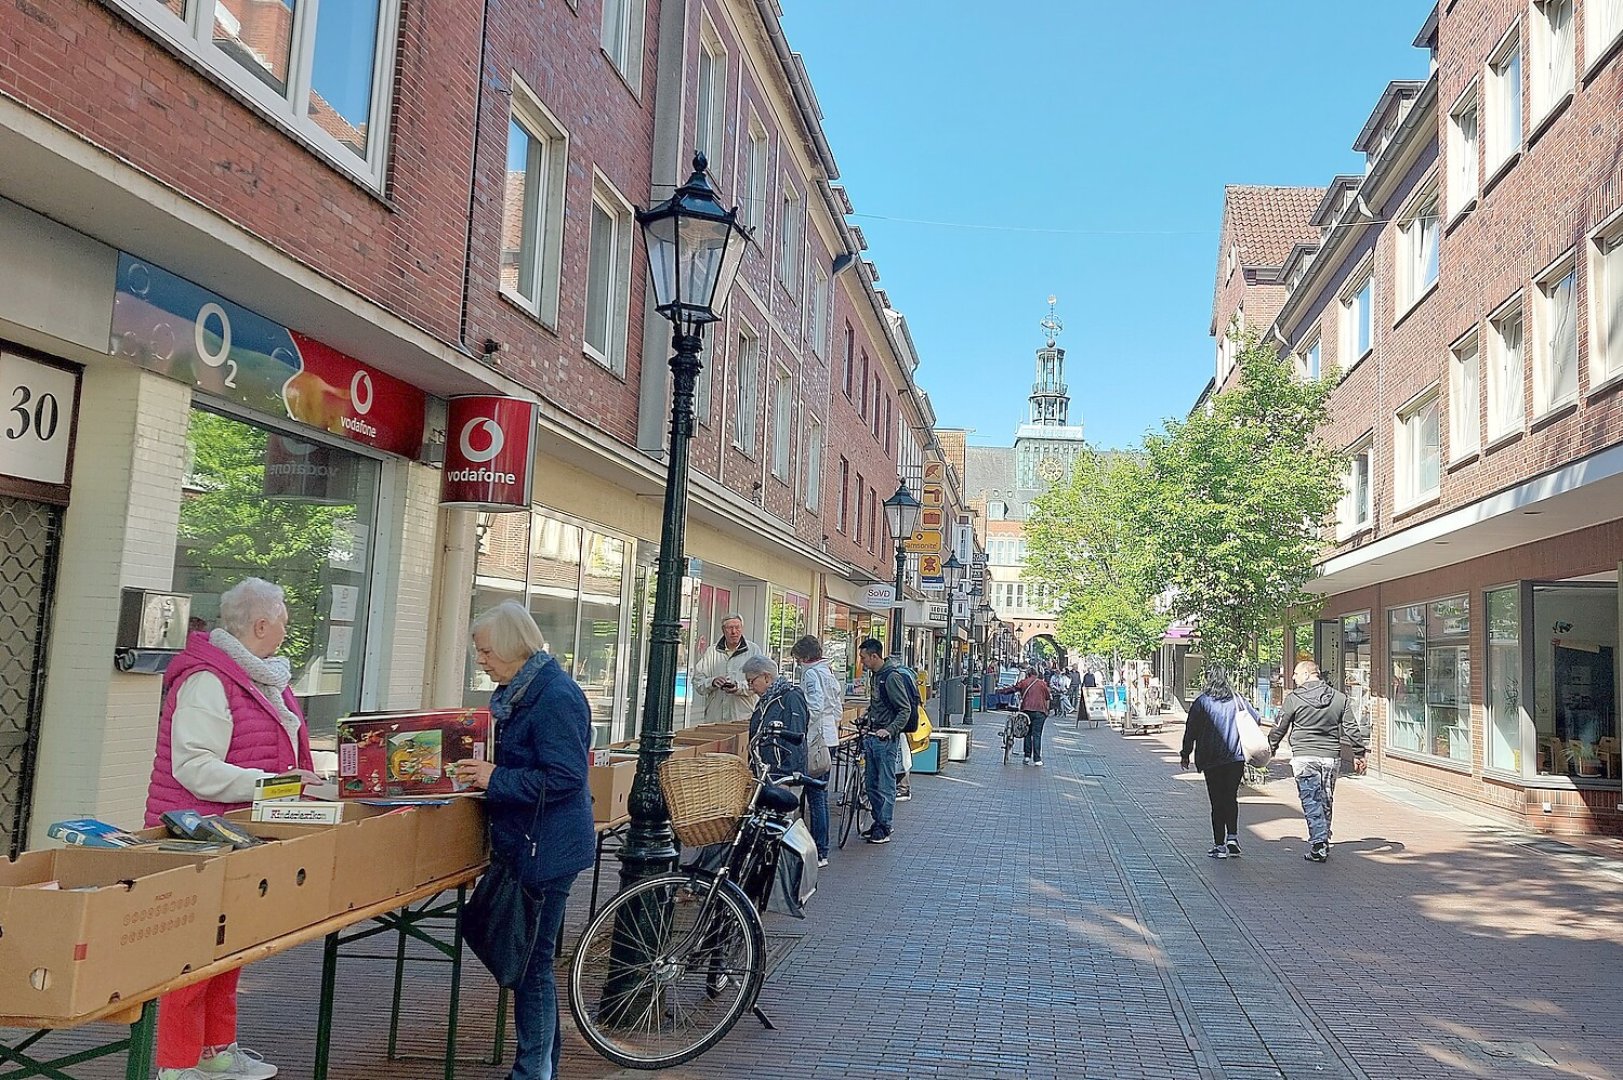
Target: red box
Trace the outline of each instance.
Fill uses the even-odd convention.
[[[382,714],[347,718],[338,724],[338,785],[340,798],[366,798],[447,795],[459,792],[452,766],[465,759],[490,760],[491,713],[482,707]]]

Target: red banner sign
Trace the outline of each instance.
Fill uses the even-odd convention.
[[[530,506],[538,406],[532,402],[496,395],[469,395],[449,399],[446,457],[442,481],[441,505],[497,511],[524,510]]]

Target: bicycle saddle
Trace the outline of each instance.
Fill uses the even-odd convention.
[[[800,797],[795,791],[788,787],[777,784],[769,783],[764,786],[760,796],[760,805],[770,810],[785,813],[795,810],[799,807]]]

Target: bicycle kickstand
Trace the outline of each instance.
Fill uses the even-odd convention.
[[[777,1028],[768,1015],[758,1004],[752,1007],[752,1013],[765,1029],[775,1031]]]

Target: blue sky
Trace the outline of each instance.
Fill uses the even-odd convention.
[[[825,115],[825,129],[891,303],[906,315],[922,359],[918,380],[930,394],[941,425],[973,428],[972,443],[1007,443],[1024,415],[1048,294],[1058,295],[1073,406],[1097,446],[1126,446],[1166,416],[1185,412],[1213,370],[1209,320],[1225,183],[1322,185],[1336,173],[1363,170],[1350,146],[1389,80],[1426,77],[1427,55],[1410,45],[1433,5],[1421,0],[1363,0],[1354,6],[1313,0],[1165,0],[1135,4],[1094,0],[1019,0],[998,4],[952,0],[783,0],[786,33],[806,63]]]

